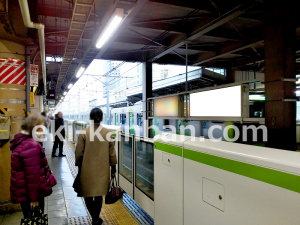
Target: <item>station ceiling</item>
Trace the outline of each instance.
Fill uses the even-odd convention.
[[[76,81],[75,73],[81,64],[89,65],[93,59],[99,59],[129,61],[149,61],[164,64],[185,64],[185,57],[188,56],[188,64],[200,66],[241,69],[247,70],[264,71],[264,7],[261,0],[204,0],[200,1],[190,0],[36,0],[31,2],[30,12],[33,21],[45,24],[46,56],[63,57],[63,62],[49,63],[47,67],[47,75],[55,82],[56,94],[61,94],[66,88],[68,83]],[[124,8],[125,18],[120,26],[107,43],[100,50],[95,47],[95,42],[116,8]],[[37,36],[30,34],[34,42],[38,43]],[[18,1],[12,0],[10,4],[15,7]],[[296,28],[298,38],[300,35],[300,28]],[[32,51],[33,58],[36,51]],[[299,43],[296,49],[300,49]]]

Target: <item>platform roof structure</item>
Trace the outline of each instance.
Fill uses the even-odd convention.
[[[37,13],[39,21],[45,24],[46,46],[46,56],[63,57],[63,63],[49,63],[47,74],[53,76],[57,76],[56,93],[60,94],[66,87],[68,83],[75,80],[75,72],[81,64],[89,65],[93,59],[101,59],[127,61],[148,61],[165,64],[185,64],[185,58],[187,53],[189,65],[195,65],[226,68],[231,66],[238,68],[246,66],[256,70],[263,70],[264,48],[263,42],[264,24],[264,14],[261,1],[245,1],[231,0],[227,1],[215,0],[211,1],[177,0],[76,0],[50,0],[46,1],[37,0]],[[116,8],[123,8],[125,16],[123,22],[107,43],[100,50],[95,47],[95,42],[112,14]]]
[[[206,67],[231,68],[235,70],[250,70],[264,72],[264,30],[265,12],[263,0],[206,0],[202,1],[188,0],[46,0],[34,0],[29,2],[30,15],[33,22],[39,22],[45,24],[45,35],[46,55],[58,59],[62,56],[62,61],[52,62],[47,65],[47,75],[54,83],[57,95],[61,95],[69,83],[76,81],[75,73],[83,63],[86,67],[95,59],[129,61],[152,62],[164,64],[177,64],[185,65],[187,54],[188,64]],[[17,0],[0,1],[1,16],[7,20],[7,27],[12,29],[1,31],[1,38],[15,39],[22,44],[37,46],[31,50],[31,59],[38,63],[39,59],[38,38],[35,30],[25,28],[22,22],[22,18]],[[120,26],[106,44],[100,49],[95,48],[95,43],[116,8],[122,8],[124,12],[124,19]],[[297,54],[300,53],[299,37],[300,33],[300,24],[296,24],[297,40],[296,38]],[[16,34],[10,35],[10,30]],[[300,69],[298,63],[297,73]],[[296,61],[300,60],[299,54]]]

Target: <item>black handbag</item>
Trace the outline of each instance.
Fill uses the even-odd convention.
[[[111,177],[110,184],[109,192],[108,193],[105,197],[105,204],[112,204],[116,202],[123,197],[123,190],[119,187],[118,182],[116,178],[117,177]]]
[[[82,165],[82,158],[78,163],[78,172],[75,179],[72,188],[73,186],[75,193],[76,191],[78,198],[81,194],[81,190],[80,177]]]
[[[41,208],[37,206],[37,207],[34,208],[32,207],[29,213],[29,214],[28,218],[21,219],[21,221],[20,225],[48,225],[48,216],[47,214],[43,214]]]
[[[73,184],[74,191],[79,195],[77,196],[81,195],[81,191],[80,176],[81,170],[79,169],[78,168],[78,172]]]

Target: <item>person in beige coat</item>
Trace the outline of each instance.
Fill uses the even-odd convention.
[[[83,130],[83,134],[79,134],[78,141],[75,152],[76,158],[75,165],[79,167],[78,181],[79,191],[77,191],[79,197],[84,197],[86,205],[93,219],[93,224],[102,224],[102,219],[100,218],[100,214],[102,206],[102,196],[104,196],[108,193],[110,178],[110,166],[111,168],[111,176],[115,176],[117,160],[116,154],[113,142],[111,142],[111,135],[109,130],[101,126],[100,123],[103,117],[103,113],[101,109],[95,107],[90,114],[90,120],[94,122],[87,129]]]

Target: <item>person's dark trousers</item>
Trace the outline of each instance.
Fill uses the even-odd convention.
[[[59,145],[59,155],[62,155],[63,153],[63,141],[59,140],[58,136],[57,138],[56,136],[55,139],[52,151],[52,156],[56,154],[56,150]]]
[[[102,219],[100,218],[100,214],[102,206],[102,196],[98,196],[96,197],[85,197],[85,203],[89,212],[92,217],[93,223],[93,225],[95,224],[100,225],[102,223]]]
[[[26,201],[24,202],[20,202],[20,203],[22,210],[24,218],[28,218],[29,213],[31,208],[30,203],[30,201]],[[44,214],[44,197],[40,199],[39,202],[39,206]]]

